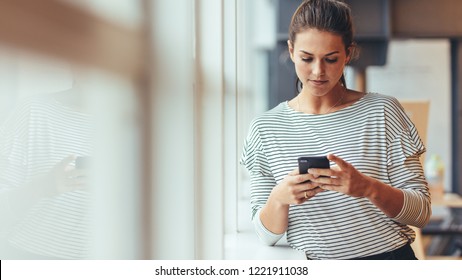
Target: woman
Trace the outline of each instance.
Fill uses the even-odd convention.
[[[335,0],[312,0],[303,2],[294,13],[289,30],[288,48],[301,86],[301,92],[290,101],[283,102],[253,121],[245,145],[241,163],[248,169],[251,176],[251,200],[253,219],[257,234],[267,245],[274,245],[286,232],[288,242],[293,248],[304,251],[308,259],[416,259],[410,246],[416,235],[409,225],[423,227],[428,221],[431,213],[429,193],[419,157],[426,150],[414,126],[396,99],[384,95],[359,92],[347,89],[343,75],[344,67],[354,55],[353,29],[350,9],[345,3]],[[308,174],[298,174],[297,158],[301,156],[318,156],[327,155],[331,165],[331,169],[310,169]]]

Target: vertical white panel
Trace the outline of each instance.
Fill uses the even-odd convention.
[[[224,156],[223,160],[224,166],[224,201],[225,233],[235,233],[237,230],[237,175],[238,161],[237,138],[237,53],[237,0],[231,0],[224,3],[224,30],[224,91],[224,122],[223,126],[224,130]]]
[[[195,126],[192,65],[193,61],[193,1],[184,0],[180,1],[153,1],[152,8],[153,49],[154,53],[153,61],[154,73],[152,80],[154,91],[153,103],[151,104],[152,112],[153,147],[152,152],[153,163],[152,172],[153,189],[152,194],[152,258],[157,259],[193,259],[195,255],[195,218],[194,204],[195,194],[194,127]]]
[[[238,31],[238,109],[238,156],[241,155],[245,138],[248,132],[249,126],[253,118],[267,110],[268,102],[269,83],[268,70],[269,65],[268,54],[263,46],[255,43],[255,34],[262,33],[261,37],[268,38],[273,38],[276,34],[266,34],[276,32],[276,23],[272,21],[276,12],[276,3],[273,1],[263,0],[259,0],[258,3],[253,1],[241,1],[239,10]],[[238,167],[239,196],[241,207],[239,210],[238,231],[245,231],[253,227],[250,222],[249,185],[249,178],[248,173],[242,165]],[[261,5],[265,5],[265,11],[271,13],[268,17],[268,28],[257,21],[264,21],[264,17],[254,17],[255,14],[263,15],[261,10],[257,11]]]
[[[92,229],[92,250],[90,258],[97,259],[137,259],[141,257],[140,243],[141,237],[140,192],[141,188],[140,179],[140,150],[138,108],[133,88],[129,82],[101,73],[92,73],[84,87],[84,92],[88,106],[94,117],[94,152],[91,159],[90,188],[92,200],[91,207]]]
[[[196,206],[197,212],[197,252],[196,257],[200,259],[223,259],[224,221],[223,201],[224,169],[224,154],[223,150],[224,136],[223,126],[224,120],[224,45],[223,25],[224,11],[224,1],[208,0],[196,0],[196,64],[197,78],[196,82],[197,90],[196,110],[198,119],[197,128],[197,148],[198,152],[196,160],[198,167],[197,173],[198,179]]]

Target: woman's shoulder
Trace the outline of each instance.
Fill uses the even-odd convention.
[[[389,123],[393,123],[408,126],[411,121],[405,110],[398,99],[396,97],[384,94],[376,93],[367,93],[370,100],[370,107],[374,107],[381,111]]]
[[[286,101],[280,103],[276,106],[266,111],[254,118],[253,123],[271,123],[278,122],[285,119],[288,119],[288,106]]]
[[[393,96],[380,93],[372,92],[370,92],[364,95],[371,101],[369,102],[383,103],[388,104],[399,105],[399,102],[396,97]]]
[[[402,107],[400,103],[396,97],[380,93],[373,92],[363,93],[357,92],[357,94],[351,94],[354,96],[350,97],[354,100],[359,100],[363,102],[357,102],[371,108],[375,108],[381,110],[385,110],[402,111]]]
[[[249,135],[252,137],[256,135],[260,135],[268,133],[272,131],[276,127],[283,126],[287,126],[287,122],[290,121],[289,112],[286,102],[282,102],[277,106],[258,115],[250,121],[249,130]]]
[[[354,112],[356,108],[362,110],[367,107],[370,110],[382,110],[386,107],[395,107],[400,105],[396,98],[388,95],[372,92],[364,92],[352,90],[348,90],[348,93],[344,99],[343,105],[338,109],[353,109],[346,112]]]

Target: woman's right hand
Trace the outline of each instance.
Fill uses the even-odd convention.
[[[277,234],[282,234],[287,230],[288,224],[288,218],[289,206],[292,205],[302,204],[319,193],[325,191],[316,185],[308,180],[315,179],[317,175],[309,174],[299,174],[298,167],[292,171],[277,185],[273,189],[266,204],[262,209],[260,213],[260,219],[265,228],[271,232]]]
[[[276,201],[282,205],[294,205],[301,204],[313,197],[317,194],[324,191],[314,183],[309,181],[316,178],[316,175],[308,174],[300,174],[298,168],[296,168],[289,173],[278,185],[274,187],[271,193],[272,199]]]

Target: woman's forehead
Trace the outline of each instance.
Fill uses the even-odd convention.
[[[324,53],[328,53],[336,51],[340,51],[345,49],[345,47],[341,36],[335,33],[330,32],[326,31],[322,31],[317,29],[307,29],[296,34],[296,39],[294,44],[294,48],[297,49],[314,54]]]

